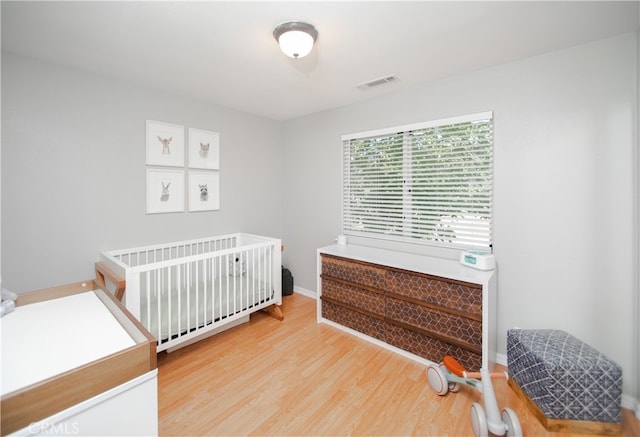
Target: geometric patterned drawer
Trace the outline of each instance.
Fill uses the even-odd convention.
[[[482,322],[470,319],[456,315],[447,313],[409,302],[388,297],[385,316],[389,319],[399,321],[417,328],[429,327],[427,329],[432,332],[443,335],[477,349],[481,349],[482,343]]]
[[[474,284],[467,284],[467,285],[417,273],[394,270],[389,272],[389,278],[388,291],[400,295],[459,311],[469,315],[481,318],[482,314],[482,290],[481,286]]]
[[[563,331],[550,329],[533,330],[511,329],[507,333],[507,357],[509,374],[521,389],[537,406],[547,418],[597,422],[621,423],[622,370],[617,364],[592,347]]]
[[[323,299],[322,304],[322,317],[355,330],[371,337],[384,341],[386,336],[387,325],[384,321],[346,308]]]
[[[328,278],[323,279],[322,293],[323,297],[330,298],[378,315],[384,317],[385,311],[385,299],[384,295],[375,293],[364,289],[332,280]]]
[[[386,269],[373,265],[345,259],[322,255],[322,274],[328,276],[349,281],[355,283],[376,288],[382,290],[386,289],[387,273]]]
[[[423,333],[417,332],[398,326],[388,324],[386,339],[387,343],[414,354],[432,361],[436,363],[440,363],[445,355],[450,355],[454,357],[467,369],[480,369],[482,362],[481,354],[475,353],[455,345],[438,340]]]

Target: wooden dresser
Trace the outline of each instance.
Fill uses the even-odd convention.
[[[495,362],[496,340],[495,317],[495,273],[491,271],[479,271],[462,265],[456,261],[349,244],[328,246],[318,250],[318,321],[330,324],[419,361],[441,362],[443,355],[452,355],[471,371],[482,367],[491,368]]]

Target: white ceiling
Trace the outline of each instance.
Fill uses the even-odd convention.
[[[177,2],[18,2],[2,1],[2,49],[94,72],[278,120],[284,120],[361,101],[381,94],[408,88],[419,83],[436,80],[637,30],[639,26],[638,1],[498,2],[364,2],[269,2]],[[309,21],[319,30],[319,37],[312,54],[303,59],[293,60],[280,53],[272,34],[274,26],[289,20]],[[358,89],[355,85],[391,74],[397,75],[397,81],[369,90]]]

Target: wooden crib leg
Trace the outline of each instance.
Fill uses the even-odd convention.
[[[264,312],[280,321],[284,320],[284,316],[281,307],[275,304],[272,305],[263,309]]]

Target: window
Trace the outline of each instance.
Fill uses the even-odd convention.
[[[491,249],[493,172],[493,142],[492,113],[488,112],[413,125],[343,136],[343,229],[346,234],[438,245],[454,248]]]

